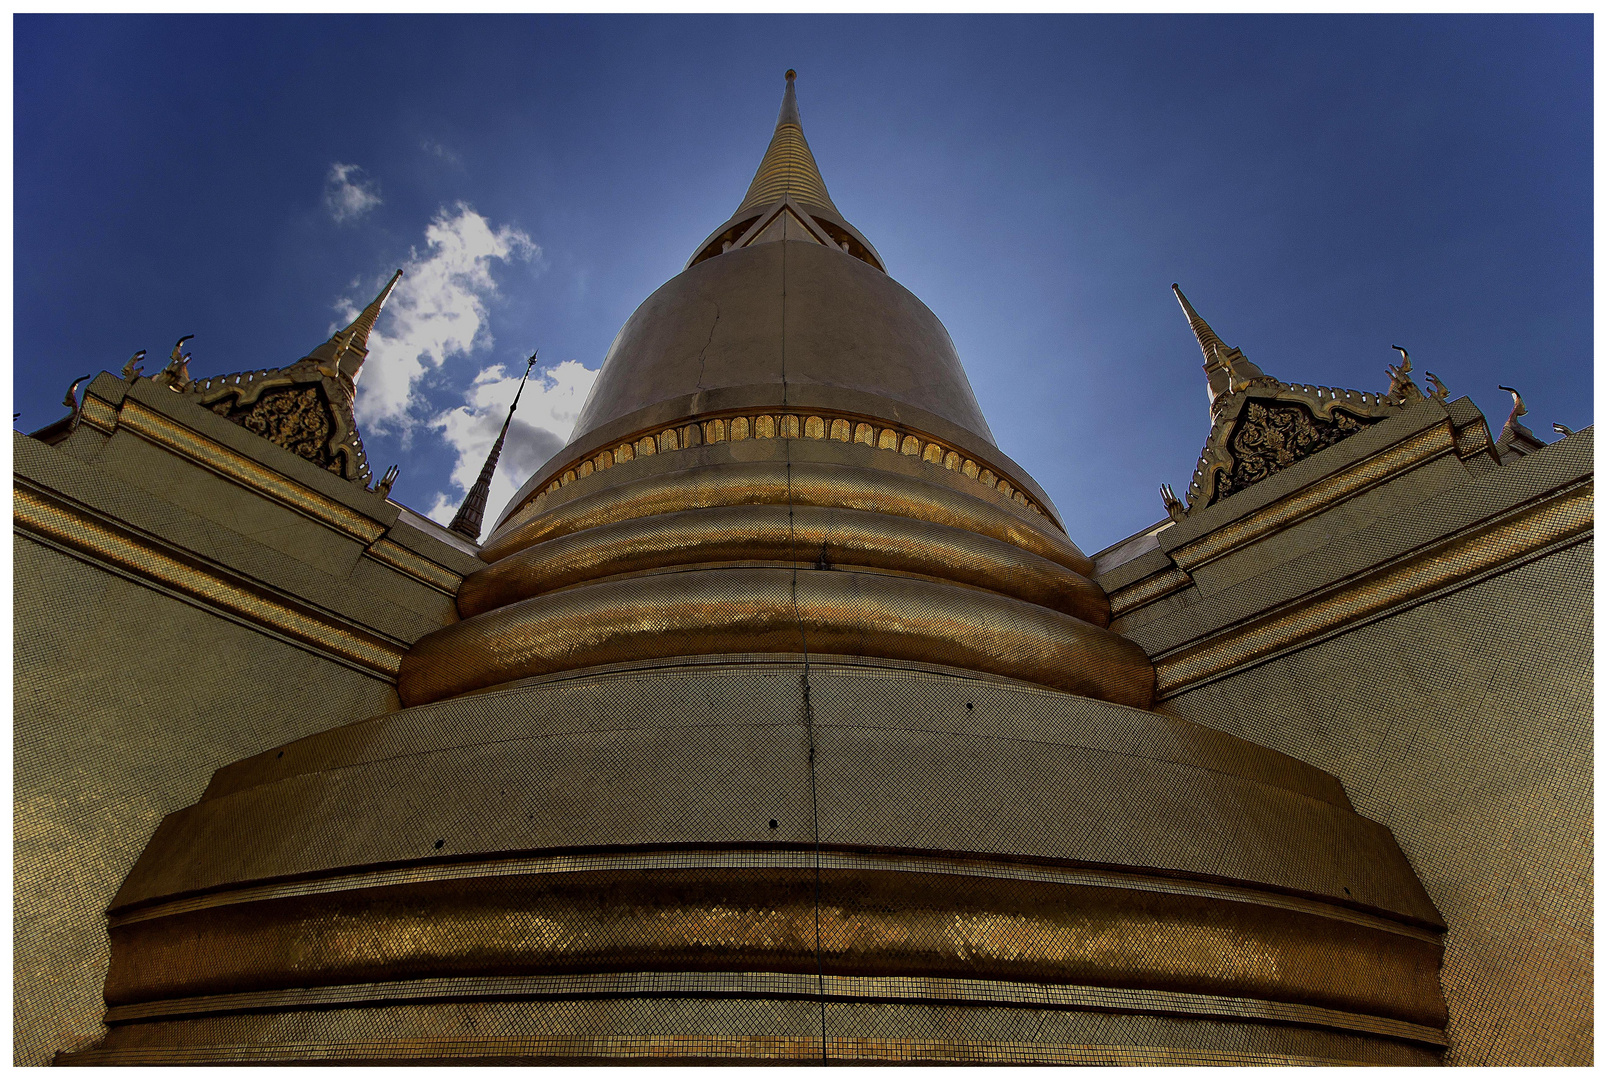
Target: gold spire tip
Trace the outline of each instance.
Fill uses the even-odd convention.
[[[788,69],[785,73],[785,78],[788,83],[792,82],[796,79],[797,73],[794,69]]]

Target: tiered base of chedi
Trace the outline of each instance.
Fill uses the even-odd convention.
[[[790,79],[776,135],[747,199],[679,274],[645,301],[617,337],[570,443],[517,494],[456,593],[458,619],[418,638],[399,662],[400,709],[286,743],[220,768],[199,801],[166,817],[111,904],[106,1037],[72,1063],[563,1062],[1437,1063],[1447,1042],[1441,915],[1387,827],[1359,813],[1336,776],[1279,751],[1158,708],[1155,654],[1116,621],[1180,588],[1142,554],[1121,586],[1070,541],[1048,496],[995,445],[945,330],[832,205],[801,132]],[[1238,369],[1224,352],[1222,408],[1190,500],[1220,507],[1264,472],[1290,475],[1399,406],[1403,383],[1383,399],[1289,387]]]

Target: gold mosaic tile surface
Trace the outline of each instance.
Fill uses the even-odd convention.
[[[1391,827],[1449,925],[1442,981],[1450,1009],[1451,1062],[1472,1065],[1588,1065],[1593,1059],[1593,748],[1593,637],[1590,581],[1594,545],[1586,541],[1461,590],[1171,698],[1161,708],[1292,754],[1338,775],[1359,810]]]
[[[30,586],[16,591],[14,615],[14,1062],[41,1065],[57,1050],[80,1047],[99,1037],[107,947],[103,910],[163,816],[196,799],[213,769],[268,744],[395,707],[394,687],[19,537],[14,544],[14,574]],[[274,688],[267,696],[252,691],[263,684]]]

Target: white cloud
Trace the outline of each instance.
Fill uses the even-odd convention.
[[[452,166],[461,168],[463,164],[461,156],[456,152],[438,142],[431,140],[424,140],[421,144],[422,149]]]
[[[356,404],[357,419],[364,430],[399,433],[405,440],[419,424],[436,422],[433,414],[419,412],[418,382],[454,356],[467,356],[492,344],[485,301],[498,291],[491,273],[492,263],[534,258],[541,251],[525,233],[512,227],[493,228],[485,218],[461,202],[450,208],[443,208],[425,231],[426,248],[422,255],[416,248],[404,264],[405,274],[390,297],[379,324],[369,337],[369,356],[363,365]],[[349,322],[366,299],[343,302],[343,315]]]
[[[572,359],[534,372],[524,390],[491,484],[484,521],[487,532],[517,490],[532,474],[566,443],[598,372]],[[430,421],[457,455],[450,479],[456,493],[438,493],[427,516],[448,525],[468,490],[476,480],[517,390],[519,375],[498,364],[481,370],[466,394],[464,405],[440,413]]]
[[[371,181],[363,178],[361,168],[353,164],[333,163],[325,180],[324,204],[337,224],[355,220],[383,202]]]

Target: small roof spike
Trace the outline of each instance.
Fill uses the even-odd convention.
[[[784,93],[782,105],[778,115],[777,129],[788,124],[801,127],[801,119],[797,104],[795,88],[796,70],[790,69],[785,73],[786,87]]]

